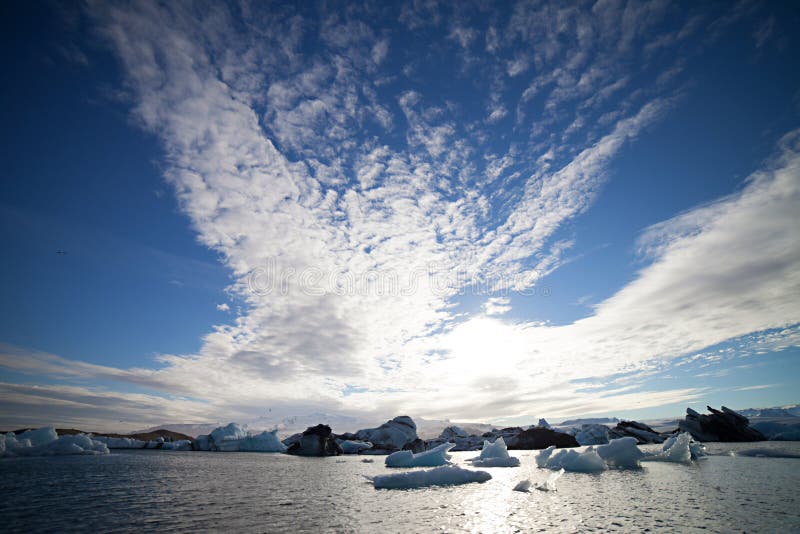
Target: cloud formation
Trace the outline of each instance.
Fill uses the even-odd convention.
[[[693,398],[695,390],[644,392],[623,387],[598,394],[579,391],[573,381],[633,371],[760,330],[789,328],[799,323],[800,261],[792,214],[798,210],[798,135],[787,135],[775,161],[751,177],[740,192],[645,230],[638,245],[648,263],[631,283],[597,306],[590,317],[561,326],[500,320],[512,303],[500,291],[530,291],[562,263],[573,242],[558,231],[590,208],[607,178],[612,159],[676,104],[684,45],[700,29],[703,17],[692,12],[677,18],[666,2],[517,5],[508,16],[493,11],[484,25],[448,13],[448,7],[416,2],[397,9],[371,4],[345,9],[276,8],[245,4],[236,8],[140,2],[131,5],[92,3],[89,10],[97,30],[119,60],[137,124],[159,137],[166,153],[166,177],[203,244],[219,252],[236,281],[230,289],[247,305],[243,314],[208,333],[198,354],[158,356],[158,369],[112,369],[40,354],[23,360],[4,356],[2,364],[21,371],[126,382],[205,401],[204,413],[247,413],[248,407],[322,405],[326,410],[407,411],[422,415],[495,419],[535,412],[568,415],[617,409],[634,400],[644,406]],[[448,72],[482,109],[467,109],[446,83],[427,85],[419,73],[445,68],[440,56],[459,58]],[[453,311],[454,297],[477,286],[485,293],[484,314],[465,318]],[[402,45],[433,26],[441,37],[429,43],[430,55]],[[5,385],[5,399],[36,398],[30,390]],[[201,407],[189,402],[175,416],[195,418]],[[654,67],[656,57],[675,57],[667,71]],[[644,66],[638,73],[627,72],[632,61]],[[75,391],[50,388],[71,399]]]

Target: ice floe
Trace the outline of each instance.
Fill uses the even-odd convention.
[[[445,443],[430,450],[415,454],[410,451],[398,451],[387,456],[385,463],[387,467],[429,467],[440,466],[448,464],[451,457],[447,452],[456,445],[452,443]]]
[[[435,486],[457,485],[477,482],[484,483],[492,478],[488,472],[468,470],[457,466],[443,466],[432,469],[374,476],[371,480],[376,489],[408,489]]]

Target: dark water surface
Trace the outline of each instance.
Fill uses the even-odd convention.
[[[363,463],[364,456],[301,458],[280,454],[143,451],[120,451],[101,456],[0,459],[0,532],[122,531],[193,531],[214,530],[258,532],[499,532],[645,530],[735,532],[800,531],[800,458],[731,456],[723,453],[756,448],[800,454],[800,442],[755,444],[715,444],[709,447],[716,454],[690,466],[651,462],[638,471],[609,471],[598,474],[566,473],[558,482],[557,492],[519,493],[511,490],[522,478],[542,483],[551,472],[534,467],[534,451],[514,451],[522,459],[522,467],[487,469],[494,478],[483,484],[411,490],[375,490],[363,476],[387,473],[382,457],[374,457],[374,463]],[[476,453],[455,453],[454,460],[461,465]]]

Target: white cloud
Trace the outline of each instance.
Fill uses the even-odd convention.
[[[640,95],[621,73],[664,13],[649,4],[620,14],[613,5],[597,4],[592,12],[565,5],[548,11],[520,4],[502,31],[486,36],[492,56],[470,58],[481,97],[500,94],[496,81],[504,75],[531,76],[528,88],[493,110],[517,109],[520,136],[505,141],[495,121],[466,122],[460,104],[385,71],[388,42],[352,14],[321,13],[315,24],[273,12],[258,21],[259,39],[229,31],[231,15],[221,3],[200,21],[184,16],[179,5],[144,3],[135,9],[99,2],[90,9],[100,31],[120,60],[128,88],[135,97],[134,118],[159,138],[166,152],[167,176],[202,243],[218,252],[236,280],[231,288],[246,303],[244,314],[208,333],[198,354],[158,356],[158,368],[115,369],[37,353],[23,358],[17,350],[7,350],[0,363],[19,372],[132,383],[209,401],[208,413],[243,413],[270,405],[318,405],[327,410],[408,411],[422,415],[487,418],[540,414],[569,415],[696,398],[697,389],[649,392],[619,388],[599,394],[579,391],[573,380],[638,370],[731,338],[798,323],[798,248],[791,231],[797,206],[797,150],[789,136],[777,167],[753,176],[741,192],[646,230],[639,245],[651,264],[587,318],[562,326],[499,319],[511,307],[508,299],[490,298],[481,315],[465,321],[453,313],[451,297],[477,280],[487,289],[528,289],[559,266],[572,240],[557,238],[559,229],[591,207],[613,158],[673,104],[672,95]],[[411,29],[441,23],[437,5],[417,2],[397,16]],[[531,50],[530,68],[511,67],[493,54],[521,43]],[[440,36],[468,48],[479,33],[458,22]],[[571,124],[582,145],[553,145],[547,128]],[[302,52],[303,35],[318,23],[323,49]],[[424,58],[403,58],[399,47],[391,48],[401,63],[418,65]],[[485,158],[487,138],[502,147]],[[345,395],[349,385],[367,391]],[[563,117],[567,104],[576,112]],[[538,112],[536,123],[524,118]]]
[[[230,311],[230,306],[226,303],[216,304],[216,309],[219,311],[227,312]]]
[[[781,384],[762,384],[758,385],[746,386],[735,388],[735,391],[753,391],[758,390],[769,389],[781,386]]]
[[[491,297],[483,305],[484,312],[487,316],[507,314],[512,309],[510,305],[510,299],[506,297]]]

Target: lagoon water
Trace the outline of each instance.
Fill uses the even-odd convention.
[[[800,442],[773,442],[756,444],[708,444],[712,456],[690,465],[651,462],[636,471],[609,471],[598,474],[567,473],[559,479],[556,492],[512,492],[516,483],[526,478],[535,483],[544,481],[551,471],[536,468],[533,458],[537,451],[513,451],[522,461],[521,467],[487,469],[494,478],[483,484],[408,490],[375,490],[365,476],[390,472],[383,464],[384,457],[352,456],[321,458],[301,458],[281,454],[144,451],[114,451],[111,455],[38,458],[12,458],[0,460],[0,529],[6,532],[58,532],[86,529],[92,531],[218,530],[256,532],[497,532],[653,530],[732,532],[800,531],[800,458],[749,457],[726,453],[757,448],[800,457]],[[463,466],[475,453],[454,453],[454,462]]]

